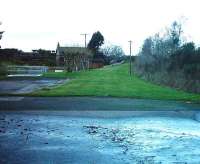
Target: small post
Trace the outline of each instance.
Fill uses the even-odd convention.
[[[129,66],[129,72],[131,77],[132,73],[132,63],[131,56],[131,52],[132,48],[131,50],[132,46],[131,48],[132,44],[132,41],[131,40],[129,41],[130,45],[130,53]]]
[[[86,34],[81,34],[79,35],[84,35],[85,41],[85,49],[87,46],[87,35],[89,34],[84,33]]]

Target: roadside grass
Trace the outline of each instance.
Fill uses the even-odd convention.
[[[0,80],[2,80],[6,79],[6,76],[4,76],[0,75]]]
[[[35,96],[92,96],[107,97],[105,96],[114,97],[121,97],[138,98],[149,99],[172,100],[178,100],[185,101],[200,102],[200,94],[196,94],[188,93],[163,86],[156,85],[143,80],[134,75],[130,76],[128,72],[128,64],[121,64],[123,65],[109,66],[99,69],[69,73],[65,72],[53,73],[55,72],[49,72],[44,74],[43,77],[60,78],[68,78],[72,80],[62,85],[46,90],[45,89],[34,92],[28,95]]]

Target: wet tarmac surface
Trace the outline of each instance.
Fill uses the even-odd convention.
[[[26,80],[22,78],[21,79],[9,78],[11,79],[1,80],[0,83],[0,94],[17,94],[30,93],[36,90],[37,90],[44,88],[51,87],[57,85],[65,83],[68,80],[60,79],[26,79]]]
[[[89,115],[85,111],[113,111],[101,116],[106,117],[109,115],[113,116],[113,112],[123,111],[173,111],[173,115],[179,111],[200,111],[200,104],[189,103],[185,102],[171,101],[156,100],[140,99],[121,98],[103,97],[28,97],[2,96],[0,99],[0,111],[57,111],[77,111],[75,112],[84,111],[80,116]],[[161,112],[157,114],[160,116]]]
[[[15,114],[1,113],[0,120],[0,163],[7,164],[7,163],[18,164],[81,164],[113,164],[117,163],[138,164],[155,164],[168,163],[181,164],[185,163],[198,164],[200,163],[200,123],[194,120],[186,118],[170,117],[141,117],[119,118],[87,118],[46,115],[28,114]]]

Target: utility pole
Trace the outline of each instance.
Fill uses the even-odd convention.
[[[2,35],[4,32],[5,31],[0,31],[0,41],[2,37]],[[2,22],[0,22],[0,25],[2,25]]]
[[[87,46],[87,39],[86,41],[87,37],[88,34],[84,33],[86,34],[81,34],[79,35],[84,35],[85,39],[85,49]]]
[[[5,31],[0,31],[0,41],[2,37],[2,36],[4,32]],[[0,22],[0,26],[2,23],[3,22]],[[1,49],[1,44],[0,47]]]
[[[2,36],[4,32],[5,31],[0,31],[0,41],[2,37]]]
[[[130,56],[129,63],[130,61],[129,67],[129,71],[131,77],[132,71],[132,65],[131,54],[131,50],[132,46],[131,48],[132,44],[132,41],[131,40],[129,41],[130,47]]]

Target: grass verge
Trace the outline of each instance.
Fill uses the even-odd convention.
[[[156,85],[140,79],[134,75],[129,77],[128,68],[128,64],[123,64],[121,65],[104,67],[104,68],[87,71],[75,72],[71,73],[63,72],[58,73],[50,72],[43,75],[44,77],[65,78],[71,78],[70,82],[57,87],[52,88],[48,90],[41,90],[28,95],[35,96],[102,96],[119,97],[140,98],[149,99],[172,100],[178,100],[187,101],[200,102],[200,94],[196,94],[188,93],[167,87]]]

